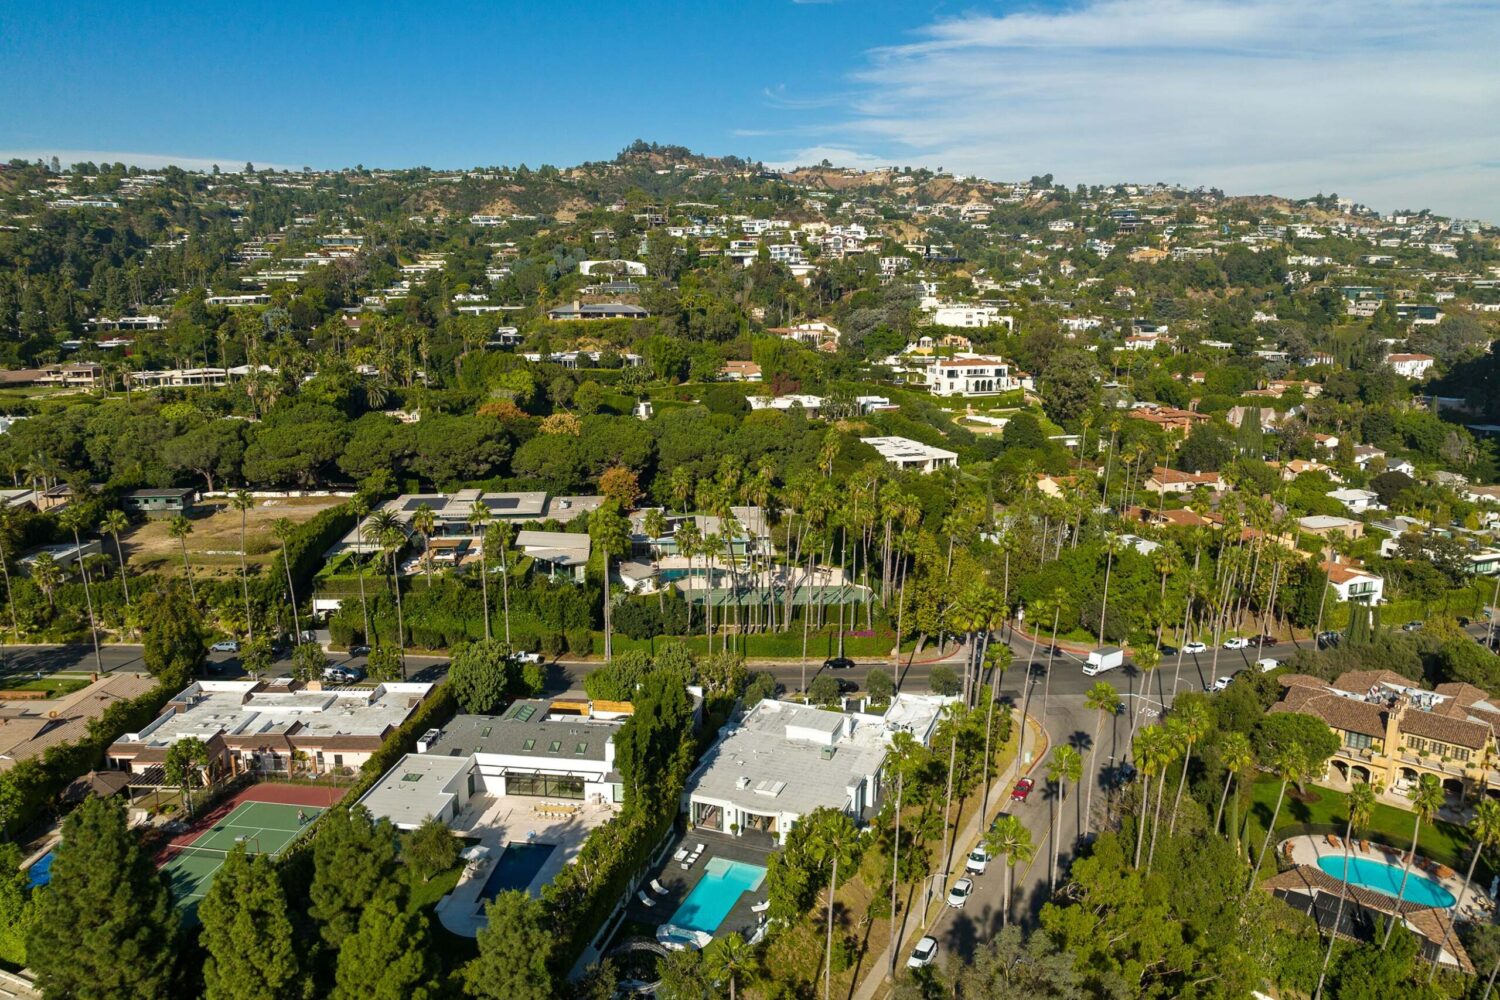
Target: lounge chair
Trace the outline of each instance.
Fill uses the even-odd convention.
[[[661,884],[657,879],[653,878],[650,883],[652,891],[661,896],[665,896],[669,894],[669,890],[663,886]]]
[[[769,899],[751,906],[751,911],[755,913],[762,913],[768,910],[770,905]]]
[[[689,850],[685,847],[678,849],[673,856],[673,861],[682,862],[689,856]]]
[[[649,908],[654,908],[656,904],[655,900],[649,897],[644,890],[638,890],[637,895],[637,899],[645,906]]]
[[[699,843],[695,844],[693,852],[696,855],[701,855],[706,849],[706,845],[700,841]]]

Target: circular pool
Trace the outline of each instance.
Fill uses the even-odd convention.
[[[1348,882],[1388,896],[1401,898],[1409,902],[1436,908],[1452,907],[1456,901],[1454,895],[1439,882],[1413,871],[1408,875],[1404,889],[1402,888],[1403,868],[1367,859],[1354,857],[1349,860]],[[1345,859],[1337,855],[1326,855],[1319,858],[1318,865],[1326,874],[1343,879]]]

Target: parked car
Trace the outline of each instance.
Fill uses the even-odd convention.
[[[1195,655],[1206,652],[1208,648],[1206,644],[1200,641],[1190,641],[1185,643],[1182,648],[1182,652]]]
[[[968,854],[965,864],[966,873],[977,875],[985,874],[990,856],[981,844]]]
[[[1178,648],[1168,644],[1163,644],[1160,649],[1160,653],[1165,657],[1173,656],[1177,655],[1179,651]]]
[[[1278,644],[1278,640],[1272,636],[1264,635],[1254,639],[1254,644],[1263,648],[1273,647]]]
[[[1134,780],[1138,773],[1137,768],[1129,762],[1124,762],[1106,771],[1109,776],[1109,786],[1116,788],[1122,788]]]
[[[355,657],[368,656],[371,651],[369,645],[362,645],[349,649],[348,654],[351,658]]]
[[[1221,692],[1227,689],[1234,678],[1234,674],[1229,674],[1216,679],[1210,689],[1214,692]]]
[[[916,969],[927,967],[935,961],[939,947],[936,939],[931,936],[925,936],[920,939],[907,961],[907,968]]]
[[[1021,777],[1017,782],[1011,793],[1011,797],[1012,801],[1024,803],[1026,802],[1035,784],[1034,780],[1028,777]]]
[[[1269,672],[1278,668],[1281,664],[1279,660],[1271,657],[1265,657],[1257,660],[1255,664],[1258,669],[1262,672]]]
[[[824,669],[835,671],[849,670],[855,667],[855,661],[847,657],[833,657],[825,660],[823,664]]]
[[[240,643],[236,640],[224,640],[215,643],[210,647],[212,652],[225,652],[234,653],[240,651]]]
[[[974,883],[972,879],[966,877],[958,880],[949,891],[947,897],[947,906],[962,909],[974,888]]]
[[[1224,641],[1222,645],[1224,649],[1230,649],[1235,650],[1248,648],[1251,644],[1251,640],[1243,637],[1232,637]]]
[[[541,663],[543,658],[541,654],[533,652],[516,652],[511,655],[518,663],[527,664],[532,664]]]
[[[1338,645],[1341,639],[1341,634],[1335,631],[1328,631],[1326,630],[1317,634],[1316,641],[1318,649],[1330,648]]]
[[[1414,620],[1406,623],[1401,627],[1402,631],[1410,633],[1418,631],[1423,628],[1423,621]]]
[[[837,678],[837,682],[839,694],[851,694],[858,691],[858,684],[851,679],[845,678]]]
[[[322,676],[326,682],[348,684],[355,683],[364,678],[365,672],[362,668],[340,665],[326,667]]]

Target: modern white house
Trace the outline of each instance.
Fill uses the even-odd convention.
[[[1356,488],[1344,488],[1331,491],[1326,495],[1342,504],[1353,514],[1358,514],[1368,510],[1376,510],[1383,509],[1378,500],[1378,495],[1372,491]]]
[[[957,453],[898,436],[862,437],[862,442],[873,447],[887,463],[899,469],[914,469],[926,473],[945,467],[957,467]]]
[[[962,355],[952,358],[939,359],[926,369],[926,383],[929,391],[938,396],[985,396],[1001,394],[1018,388],[1021,384],[1010,375],[1010,364],[1000,357],[972,355]]]
[[[1429,355],[1414,353],[1395,353],[1387,356],[1385,360],[1387,365],[1399,375],[1406,378],[1417,379],[1424,378],[1435,363],[1436,359]]]
[[[1362,568],[1343,563],[1324,562],[1321,567],[1327,574],[1329,585],[1336,593],[1339,601],[1344,602],[1351,601],[1373,605],[1377,605],[1383,602],[1383,594],[1384,582],[1383,578]]]

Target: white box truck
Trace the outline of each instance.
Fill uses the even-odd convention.
[[[1124,654],[1120,647],[1103,647],[1088,653],[1083,672],[1085,676],[1094,676],[1108,670],[1123,666]]]

